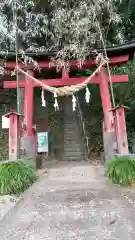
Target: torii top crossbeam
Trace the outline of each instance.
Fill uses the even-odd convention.
[[[130,58],[132,58],[134,54],[135,48],[135,40],[133,41],[127,42],[123,44],[118,45],[111,47],[106,48],[108,57],[112,57],[113,55],[113,57],[126,55],[126,54],[130,55]],[[56,52],[51,52],[52,51],[48,52],[27,52],[27,55],[31,56],[29,57],[34,57],[39,59],[43,58],[44,60],[45,56],[47,60],[48,59],[51,57],[56,56]],[[8,52],[6,53],[0,54],[1,59],[2,58],[6,56],[7,59],[11,60],[15,60],[15,56],[16,56],[15,52]],[[104,53],[104,49],[96,49],[97,53]]]
[[[134,53],[135,49],[135,41],[132,42],[110,48],[107,49],[107,55],[109,59],[109,64],[113,66],[115,66],[120,65],[125,63],[129,60],[133,58]],[[76,77],[69,78],[68,74],[63,72],[61,77],[56,79],[41,79],[50,86],[58,86],[75,85],[80,83],[84,81],[84,78],[80,78]],[[54,52],[50,52],[47,54],[43,52],[41,53],[28,53],[28,55],[38,62],[39,67],[42,69],[49,69],[57,67],[56,66],[52,64],[50,68],[50,57],[54,56],[57,54]],[[11,52],[7,54],[6,59],[4,66],[7,69],[14,69],[15,67],[15,52]],[[95,60],[93,59],[86,59],[83,63],[81,67],[89,69],[95,66]],[[119,82],[127,82],[128,80],[128,76],[124,75],[118,76],[112,76],[112,82],[116,83]],[[16,88],[16,81],[6,81],[6,79],[4,79],[4,88]],[[69,61],[69,67],[73,69],[78,67],[78,63],[76,60],[72,59],[70,60]],[[23,69],[27,69],[32,70],[34,69],[34,65],[32,63],[25,65],[21,63],[19,66]],[[90,83],[93,84],[99,84],[100,79],[98,78],[100,77],[94,77]],[[24,87],[24,81],[20,81],[20,87]],[[96,51],[102,54],[103,50],[104,49],[100,49]],[[38,84],[34,83],[32,87],[39,87]]]
[[[110,65],[119,65],[125,63],[129,60],[133,58],[135,50],[135,41],[133,41],[131,42],[117,46],[107,48],[107,55],[110,60]],[[29,52],[25,54],[37,61],[39,65],[39,67],[44,68],[50,68],[50,63],[50,58],[56,56],[56,54],[55,52],[51,52],[45,53],[46,52],[34,53]],[[11,69],[15,67],[15,52],[8,52],[6,56],[6,62],[5,66],[7,69]],[[87,68],[94,67],[95,65],[95,60],[90,57],[89,57],[83,62],[82,67],[83,68]],[[70,59],[69,62],[69,66],[72,67],[76,67],[78,66],[78,62],[74,59]],[[97,49],[97,52],[100,53],[104,53],[104,50],[102,49]],[[27,67],[28,68],[30,69],[34,67],[32,64],[28,64]],[[21,64],[21,67],[26,67],[26,65]],[[0,58],[3,58],[3,55],[0,55]],[[56,67],[55,65],[53,66],[51,66],[52,67]],[[5,59],[5,54],[4,57]]]

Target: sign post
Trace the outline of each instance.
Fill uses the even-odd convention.
[[[38,153],[48,153],[48,132],[40,132],[38,133],[37,134],[37,139],[38,149]]]
[[[20,150],[20,141],[19,124],[19,119],[21,115],[14,111],[10,111],[12,112],[7,113],[4,117],[8,119],[9,121],[9,160],[17,160],[19,158]],[[6,126],[5,126],[6,128],[8,127]],[[7,122],[8,124],[8,121]]]

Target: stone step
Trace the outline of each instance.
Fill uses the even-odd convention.
[[[80,155],[81,154],[82,156],[83,152],[83,151],[80,150],[76,151],[73,149],[72,149],[68,151],[65,149],[64,152],[65,155]]]
[[[67,142],[65,143],[64,141],[64,147],[69,148],[79,149],[78,148],[80,149],[81,148],[81,144],[80,143],[72,142]]]
[[[73,129],[72,131],[68,132],[64,132],[64,137],[69,137],[67,136],[71,137],[74,136],[75,138],[79,137],[79,134],[77,130],[75,133]]]
[[[68,133],[68,132],[64,134],[65,139],[66,137],[69,138],[67,137],[72,137],[77,138],[81,136],[77,133],[71,132]]]
[[[81,155],[79,154],[83,155],[83,151],[79,150],[80,151],[76,151],[73,149],[69,151],[68,152],[65,148],[64,155]]]
[[[72,155],[70,154],[77,155],[82,154],[83,151],[79,150],[77,151],[74,149],[69,150],[69,151],[65,149],[64,152],[65,154],[69,154]]]
[[[68,137],[70,138],[67,137],[65,138],[64,139],[64,143],[75,144],[80,145],[81,141],[79,137],[75,138],[74,136],[74,138]]]
[[[77,142],[80,142],[78,140],[80,140],[80,136],[73,134],[72,135],[70,134],[65,136],[64,134],[64,140],[69,140],[73,141],[73,142],[77,140]]]
[[[64,143],[67,144],[75,144],[80,145],[81,141],[80,141],[79,137],[77,138],[64,138]]]
[[[79,135],[72,132],[73,133],[68,133],[64,134],[64,138],[68,138],[71,137],[69,138],[73,137],[76,138],[81,137]]]
[[[77,150],[71,149],[68,151],[66,148],[64,151],[64,154],[68,155],[66,154],[71,155],[77,155],[82,154],[82,151],[81,150]]]
[[[85,155],[81,152],[83,151],[79,152],[64,152],[64,156],[77,156],[75,157],[79,156],[81,156]]]
[[[80,136],[77,134],[72,134],[74,133],[70,134],[72,133],[64,135],[64,139],[67,139],[65,138],[70,139],[68,138],[78,139],[79,138],[80,140]]]
[[[64,114],[64,117],[67,123],[68,121],[71,122],[72,122],[72,120],[76,121],[77,119],[77,115],[75,114],[76,115],[72,115],[68,116],[67,114]]]
[[[78,128],[78,127],[77,123],[72,123],[70,124],[64,124],[64,127],[67,128],[72,128],[70,127]]]
[[[71,161],[81,161],[84,157],[84,156],[81,144],[81,137],[79,133],[80,130],[77,122],[77,118],[76,113],[71,116],[70,117],[66,115],[65,116],[64,133],[64,160]]]
[[[77,120],[77,116],[70,116],[70,117],[66,115],[64,115],[65,123],[66,123],[70,122],[68,123],[77,122],[78,118]]]
[[[77,121],[72,120],[71,122],[67,121],[68,122],[64,122],[64,126],[76,126],[74,127],[78,126],[77,127],[79,126]]]
[[[72,141],[68,140],[65,141],[64,139],[64,147],[69,148],[79,149],[77,148],[81,149],[82,147],[81,141],[80,143],[78,138],[78,140],[76,141],[75,141],[70,140]]]
[[[84,160],[84,156],[80,157],[74,157],[70,156],[72,157],[64,157],[64,160],[67,161],[80,161]]]
[[[71,123],[73,124],[64,124],[64,129],[69,129],[73,128],[78,129],[79,127],[77,123],[75,124]]]
[[[73,137],[64,137],[64,143],[77,144],[77,145],[81,143],[81,141],[79,137],[74,138],[76,137],[71,138]]]
[[[79,143],[75,142],[65,142],[64,140],[64,148],[69,148],[76,149],[80,148],[79,149],[83,147],[81,147],[82,145],[78,142]]]
[[[73,134],[71,135],[72,134],[64,136],[64,140],[73,140],[74,141],[80,139],[80,136],[77,136]]]
[[[81,147],[77,148],[73,147],[72,149],[72,147],[68,147],[64,146],[64,151],[67,152],[82,152],[82,148]]]
[[[67,124],[71,125],[69,124],[75,124],[75,126],[77,122],[76,119],[73,119],[69,120],[64,118],[65,122],[64,121],[64,125],[69,125]]]
[[[63,158],[66,160],[80,160],[84,159],[84,156],[80,155],[81,156],[65,156],[65,154]]]
[[[67,151],[72,152],[82,152],[82,147],[81,146],[77,148],[73,147],[66,147],[64,144],[64,151],[69,152]]]
[[[68,148],[64,147],[64,151],[67,152],[73,153],[76,152],[82,152],[82,148],[81,147],[79,148]]]
[[[71,128],[67,127],[69,128],[64,128],[64,132],[66,133],[67,132],[72,132],[70,131],[74,132],[78,132],[79,129],[75,127],[69,127]]]
[[[81,158],[85,155],[80,154],[78,155],[68,155],[64,154],[64,158]]]
[[[83,156],[82,152],[64,152],[64,156],[74,156],[78,157],[79,156]]]
[[[70,125],[64,125],[64,129],[79,129],[79,126],[77,124],[74,124]]]
[[[80,130],[77,128],[72,127],[70,128],[64,128],[64,133],[68,132],[72,132],[70,131],[74,132],[78,132]]]
[[[64,125],[64,129],[78,129],[80,127],[76,124],[73,124],[69,125]]]

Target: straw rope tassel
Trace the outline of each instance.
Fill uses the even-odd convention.
[[[91,98],[91,94],[87,86],[86,88],[85,97],[86,103],[89,103]]]
[[[54,95],[54,99],[55,99],[54,105],[55,111],[60,109],[59,108],[57,97],[57,93],[55,91]]]
[[[72,100],[72,107],[73,111],[76,111],[76,99],[73,93]]]
[[[44,95],[44,91],[42,87],[41,98],[42,106],[45,107],[46,107],[46,103]]]

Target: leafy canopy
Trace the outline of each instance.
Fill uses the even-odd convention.
[[[102,46],[100,29],[101,29],[104,39],[109,39],[109,35],[111,34],[111,42],[114,39],[119,39],[119,32],[121,21],[120,15],[117,12],[117,7],[116,0],[99,0],[95,1],[91,0],[84,0],[80,1],[76,0],[59,0],[37,1],[39,2],[28,0],[7,0],[0,4],[0,51],[14,51],[15,49],[16,24],[15,17],[17,16],[19,46],[20,52],[33,51],[56,51],[59,57],[65,59],[71,57],[75,57],[79,59],[84,59],[87,55],[98,47]],[[112,38],[112,32],[114,33]]]

